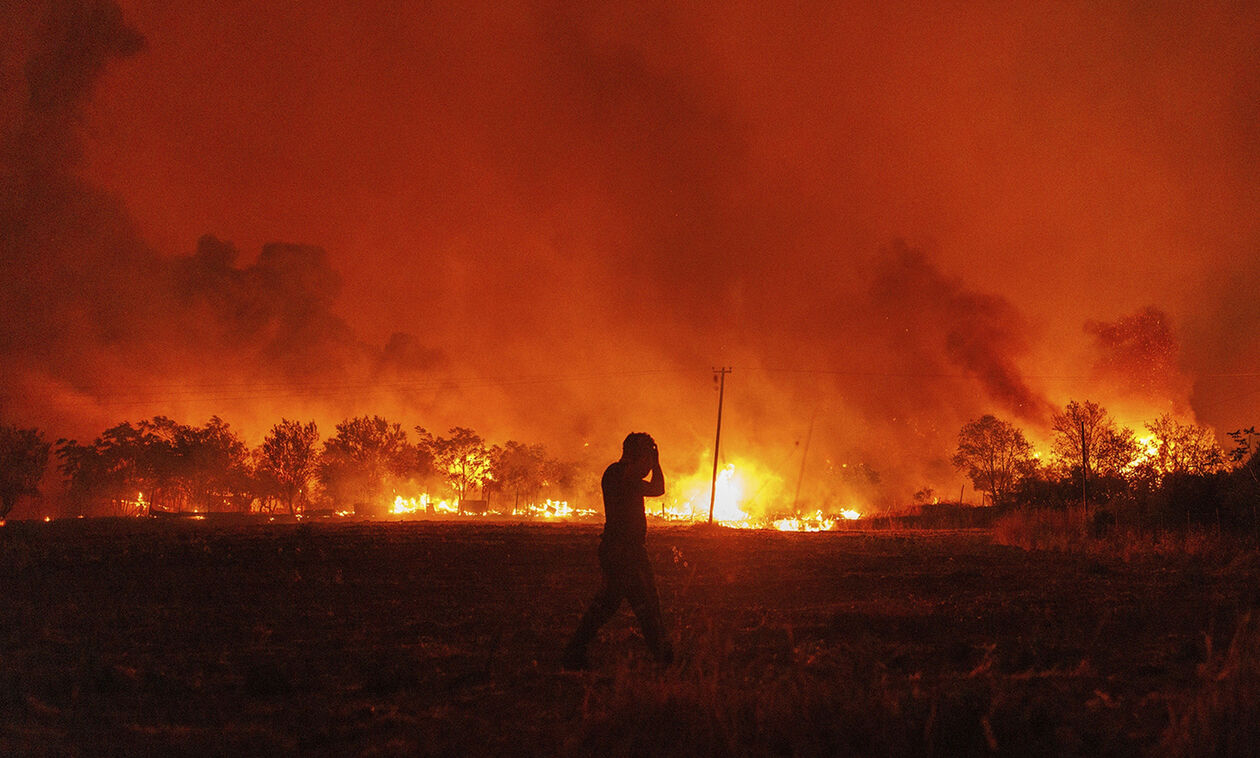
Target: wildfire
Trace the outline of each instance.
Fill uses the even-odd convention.
[[[827,518],[819,511],[811,518],[789,518],[773,520],[772,524],[776,530],[783,531],[814,532],[833,530],[837,520]]]
[[[1153,435],[1147,435],[1136,438],[1136,454],[1133,461],[1127,465],[1125,471],[1133,471],[1144,465],[1152,465],[1159,461],[1160,454],[1159,443]]]
[[[460,511],[458,499],[450,500],[433,500],[428,493],[423,493],[419,497],[405,498],[401,496],[396,497],[390,512],[395,515],[406,515],[431,513],[435,515],[445,515],[458,514]]]
[[[555,518],[565,518],[574,516],[577,512],[569,505],[567,501],[555,501],[548,499],[542,506],[540,515],[544,518],[554,519]]]
[[[746,529],[771,528],[781,531],[816,532],[833,530],[841,520],[855,520],[861,518],[861,513],[852,509],[843,511],[840,518],[823,514],[820,510],[810,514],[784,515],[778,518],[753,515],[753,509],[760,504],[764,512],[774,512],[774,506],[765,507],[766,503],[782,502],[783,498],[783,487],[781,478],[749,461],[728,464],[720,469],[713,492],[713,520],[726,527]],[[670,521],[708,521],[711,474],[700,472],[673,486],[682,496],[665,505],[659,513],[660,517]]]
[[[745,479],[742,473],[737,474],[735,466],[732,462],[719,471],[713,492],[713,520],[724,525],[738,526],[748,521],[748,514],[742,510],[741,505],[745,498],[746,488]],[[698,475],[683,481],[681,488],[684,496],[665,506],[661,515],[666,519],[687,521],[708,520],[710,493],[710,478]]]
[[[788,504],[792,497],[785,496],[782,478],[749,460],[735,460],[719,468],[713,493],[713,521],[729,528],[808,532],[831,531],[844,521],[861,519],[862,515],[858,510],[798,512]],[[565,500],[548,499],[540,501],[513,502],[510,498],[461,502],[458,497],[444,499],[424,492],[416,495],[394,493],[392,502],[377,512],[400,518],[488,518],[557,521],[599,521],[602,515],[597,509],[576,506]],[[707,522],[709,518],[711,469],[686,477],[671,478],[669,488],[676,496],[659,505],[648,500],[648,516],[670,522]],[[129,515],[147,516],[149,499],[140,491],[134,500],[119,500]],[[353,518],[358,510],[343,507],[326,512],[341,518]],[[184,515],[192,519],[205,519],[206,515],[195,510]]]
[[[725,527],[747,529],[775,529],[781,531],[816,532],[834,530],[842,521],[862,518],[858,510],[848,509],[836,514],[826,514],[819,510],[809,513],[792,513],[783,505],[782,479],[748,461],[729,462],[719,470],[713,494],[713,520]],[[516,505],[479,502],[479,509],[462,508],[458,498],[443,500],[424,493],[417,496],[396,495],[388,514],[401,517],[414,516],[447,517],[454,516],[540,519],[551,521],[599,519],[599,511],[575,507],[567,501],[550,499]],[[649,506],[649,516],[672,522],[708,522],[711,473],[698,472],[670,484],[671,490],[680,494],[656,509]],[[765,503],[780,503],[778,507]]]
[[[549,520],[572,519],[587,519],[598,515],[592,510],[575,508],[566,501],[548,499],[540,503],[529,503],[518,507],[488,508],[472,513],[463,514],[481,517],[489,516],[509,518],[514,517],[540,518]],[[392,515],[402,516],[417,515],[450,516],[462,514],[459,499],[445,500],[434,499],[427,492],[415,497],[396,496],[390,511]]]

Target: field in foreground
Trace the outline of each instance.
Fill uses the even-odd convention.
[[[1113,559],[996,547],[984,532],[793,534],[673,528],[651,531],[648,545],[681,661],[665,670],[651,663],[626,608],[592,649],[593,672],[559,673],[559,648],[598,585],[597,527],[416,522],[221,526],[200,522],[87,521],[9,523],[0,529],[0,755],[136,755],[670,754],[675,755],[1031,755],[1252,754],[1260,713],[1260,563],[1254,555]]]

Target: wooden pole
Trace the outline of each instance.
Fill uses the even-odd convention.
[[[713,468],[711,482],[711,493],[708,524],[712,525],[713,521],[716,490],[716,480],[719,457],[721,426],[724,395],[724,386],[725,376],[733,370],[728,367],[715,369],[715,378],[719,378],[719,400],[717,418],[717,426],[713,459]]]
[[[1080,422],[1080,430],[1082,449],[1082,509],[1087,511],[1088,507],[1087,494],[1087,485],[1089,462],[1089,455],[1084,418]]]

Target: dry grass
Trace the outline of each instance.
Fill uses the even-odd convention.
[[[1003,514],[995,522],[991,537],[996,544],[1018,547],[1030,551],[1053,551],[1095,555],[1118,556],[1127,562],[1147,556],[1182,557],[1203,557],[1226,563],[1240,556],[1257,554],[1254,541],[1209,528],[1197,527],[1156,532],[1139,530],[1127,525],[1101,524],[1096,511],[1071,506],[1066,509],[1020,509]]]
[[[1249,612],[1240,620],[1238,628],[1225,652],[1220,654],[1209,653],[1208,660],[1199,667],[1197,685],[1188,696],[1171,705],[1170,724],[1162,737],[1161,752],[1168,756],[1254,756],[1260,748],[1260,617]]]
[[[1257,650],[1253,622],[1260,563],[1252,554],[1224,564],[1211,554],[1177,557],[1023,550],[992,544],[988,534],[907,532],[799,534],[675,528],[651,531],[648,544],[681,661],[663,670],[651,662],[627,612],[614,619],[591,650],[594,670],[579,675],[558,672],[560,647],[596,587],[596,527],[418,523],[243,526],[101,522],[5,526],[0,546],[0,754],[31,755],[557,755],[1048,755],[1239,754],[1249,733],[1233,722],[1255,713]],[[1234,640],[1218,651],[1211,640]]]
[[[1086,552],[1091,542],[1089,535],[1090,517],[1084,508],[1069,508],[1064,510],[1052,509],[1024,509],[1012,511],[999,517],[994,523],[993,538],[997,544],[1019,547],[1028,550],[1056,550],[1066,552]]]
[[[923,731],[931,705],[924,695],[913,693],[905,680],[893,686],[874,661],[855,656],[840,656],[813,643],[796,644],[784,633],[753,659],[738,655],[731,631],[714,629],[683,644],[692,654],[676,668],[663,671],[645,662],[618,663],[607,676],[589,681],[583,704],[583,729],[569,748],[576,754],[692,755],[795,755],[912,754],[935,736]]]
[[[984,754],[1001,748],[1011,754],[1021,747],[1053,740],[1048,719],[1029,731],[1026,714],[1014,715],[1020,696],[1000,697],[989,661],[968,671],[931,674],[890,671],[869,648],[793,640],[790,633],[767,634],[776,640],[752,655],[737,642],[732,630],[715,630],[685,645],[693,654],[679,666],[666,671],[640,661],[615,666],[609,675],[589,681],[583,703],[583,729],[566,747],[574,755],[676,755],[683,756],[780,755],[800,756]]]

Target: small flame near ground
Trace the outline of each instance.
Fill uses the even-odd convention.
[[[848,508],[838,514],[824,514],[821,510],[773,517],[753,515],[749,503],[781,488],[781,481],[752,464],[729,463],[719,470],[712,498],[713,520],[721,525],[734,528],[765,528],[783,531],[815,532],[833,530],[843,521],[861,519],[861,512]],[[442,500],[423,494],[417,497],[397,496],[390,511],[393,515],[500,517],[521,517],[546,520],[596,520],[600,515],[597,510],[575,508],[566,501],[548,500],[512,508],[487,508],[474,512],[465,512],[458,499]],[[654,506],[649,500],[648,513],[651,518],[671,522],[707,522],[709,517],[711,477],[700,473],[670,483],[670,489],[681,494]]]
[[[799,532],[817,532],[834,530],[843,521],[859,520],[863,515],[855,509],[846,509],[837,514],[824,514],[821,510],[775,517],[752,515],[749,505],[770,490],[781,489],[781,480],[763,472],[756,465],[728,463],[719,470],[712,493],[713,520],[726,527],[752,529],[760,528]],[[396,495],[388,513],[394,516],[500,518],[523,518],[556,521],[572,520],[583,521],[597,520],[601,514],[593,509],[578,508],[565,501],[548,499],[540,502],[511,506],[488,507],[479,500],[477,510],[465,510],[458,498],[442,499],[423,493],[417,496]],[[650,517],[670,522],[707,522],[709,518],[711,476],[698,473],[669,486],[682,496],[667,499],[660,507],[647,506]],[[337,515],[350,516],[350,512],[337,511]]]
[[[501,510],[487,508],[473,512],[463,510],[459,499],[436,499],[425,493],[417,497],[396,496],[390,511],[392,515],[405,516],[412,515],[433,516],[437,517],[462,515],[469,516],[515,517],[538,518],[549,520],[590,518],[597,515],[595,511],[575,508],[566,501],[548,499],[540,503],[530,503]],[[338,515],[352,515],[348,512],[338,511]]]

